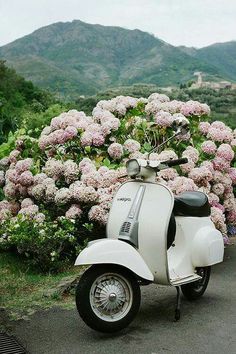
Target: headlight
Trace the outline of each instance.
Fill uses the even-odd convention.
[[[126,164],[127,173],[130,177],[134,177],[138,175],[140,171],[140,166],[137,160],[136,159],[133,159],[129,160]]]

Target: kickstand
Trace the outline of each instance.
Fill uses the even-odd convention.
[[[180,320],[180,307],[181,303],[180,294],[180,286],[176,286],[177,294],[177,299],[175,313],[175,320],[176,322]]]

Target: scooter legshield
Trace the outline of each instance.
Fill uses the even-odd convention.
[[[154,276],[155,282],[165,285],[169,285],[170,283],[168,268],[167,249],[167,233],[172,210],[173,210],[174,198],[173,194],[165,185],[137,180],[136,180],[124,183],[119,189],[114,197],[109,216],[107,227],[107,237],[110,239],[119,239],[128,241],[135,246],[138,252]],[[127,233],[131,237],[123,236]]]
[[[126,243],[122,241],[113,239],[101,239],[89,243],[87,247],[80,253],[75,262],[75,265],[82,265],[105,264],[114,264],[122,266],[130,270],[138,276],[144,279],[152,282],[154,279],[153,275],[141,256],[133,247]]]

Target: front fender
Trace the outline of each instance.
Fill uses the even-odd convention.
[[[110,239],[102,239],[94,242],[89,243],[87,247],[80,253],[75,262],[75,265],[81,265],[104,264],[116,264],[124,267],[130,270],[136,274],[140,277],[149,281],[153,281],[154,277],[150,270],[138,252],[130,245],[122,241]]]

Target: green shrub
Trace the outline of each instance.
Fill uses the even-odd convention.
[[[1,251],[7,248],[16,248],[20,254],[30,259],[31,263],[39,267],[43,271],[58,271],[82,248],[78,241],[78,232],[75,221],[61,217],[54,221],[37,221],[23,215],[19,215],[16,217],[8,220],[1,224],[0,231],[3,236],[1,239],[0,247]]]

